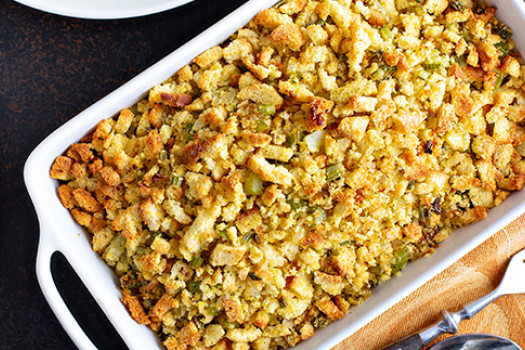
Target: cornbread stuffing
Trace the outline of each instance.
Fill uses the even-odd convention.
[[[485,218],[489,209],[500,204],[512,191],[520,190],[525,182],[525,87],[525,69],[520,55],[514,49],[511,30],[495,18],[496,9],[471,0],[285,0],[270,9],[263,10],[225,42],[201,54],[167,81],[152,88],[147,98],[107,120],[56,159],[49,173],[61,182],[57,195],[76,221],[92,234],[93,248],[119,275],[123,301],[134,320],[158,332],[168,350],[203,349],[282,349],[313,336],[315,330],[341,318],[370,295],[372,288],[400,272],[407,262],[430,254],[454,229]]]

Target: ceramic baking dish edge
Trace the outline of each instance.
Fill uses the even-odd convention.
[[[74,318],[58,293],[51,274],[50,265],[52,253],[60,251],[67,259],[130,349],[154,349],[162,346],[157,336],[145,326],[141,326],[134,322],[120,301],[120,293],[117,288],[118,282],[114,273],[92,249],[88,235],[71,217],[69,213],[59,202],[56,192],[59,183],[49,177],[49,170],[54,159],[65,152],[69,145],[78,141],[101,120],[115,115],[122,109],[133,104],[143,97],[151,87],[165,80],[203,51],[225,40],[240,27],[247,23],[257,12],[274,4],[277,0],[251,0],[216,24],[142,73],[82,112],[47,137],[30,155],[24,168],[24,180],[38,216],[40,228],[40,239],[36,262],[37,277],[45,297],[61,324],[77,346],[81,349],[96,349]],[[520,191],[511,196],[499,206],[491,210],[486,219],[454,232],[431,257],[421,259],[408,265],[400,277],[395,278],[375,289],[372,295],[365,303],[352,309],[351,314],[319,331],[310,339],[295,346],[296,350],[318,349],[322,350],[329,349],[385,311],[488,238],[525,211],[525,191]],[[520,52],[525,52],[525,37],[517,30],[525,26],[525,6],[522,0],[493,0],[488,2],[498,7],[497,16],[509,25],[516,35],[514,39]]]

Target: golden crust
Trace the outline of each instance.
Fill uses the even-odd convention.
[[[250,145],[256,147],[261,147],[266,145],[269,144],[272,139],[271,135],[269,135],[265,133],[255,133],[248,131],[243,131],[241,134],[242,139]]]
[[[70,169],[74,162],[71,158],[63,156],[58,156],[55,160],[50,170],[50,176],[55,179],[62,180],[68,180],[69,178],[69,173]]]
[[[122,303],[126,306],[132,317],[137,323],[142,324],[149,324],[150,322],[139,300],[136,296],[128,295],[124,294],[121,299]]]
[[[279,26],[273,30],[270,36],[270,40],[277,45],[283,45],[294,51],[299,51],[303,43],[303,38],[301,30],[299,26],[295,24],[284,24]]]
[[[339,309],[336,304],[329,299],[327,298],[321,300],[315,305],[331,320],[336,320],[340,319],[344,317],[344,312]]]
[[[57,191],[59,199],[63,206],[67,208],[68,209],[73,209],[76,204],[76,202],[73,195],[73,189],[70,187],[66,185],[60,185]]]
[[[478,51],[482,67],[485,72],[490,72],[500,64],[499,57],[499,53],[498,49],[493,46],[485,42],[483,42],[478,45],[477,50]]]
[[[88,143],[77,143],[70,146],[66,153],[69,157],[77,161],[78,162],[82,161],[82,162],[86,163],[93,159],[95,157],[94,156],[91,150],[91,145]]]
[[[263,11],[222,45],[210,48],[164,83],[153,87],[148,97],[107,120],[55,160],[49,174],[61,182],[56,194],[75,220],[92,235],[93,248],[119,275],[124,303],[135,320],[148,325],[165,338],[164,345],[171,350],[256,348],[262,350],[293,346],[333,320],[341,318],[370,295],[372,288],[398,274],[408,261],[430,254],[454,229],[485,218],[488,210],[525,185],[525,69],[504,26],[495,19],[495,8],[474,11],[467,6],[459,11],[445,0],[398,1],[394,4],[335,0],[287,0],[275,7]]]
[[[105,166],[107,167],[100,168],[99,173],[108,186],[116,186],[120,184],[120,175],[114,170],[110,167]]]
[[[72,216],[76,222],[83,226],[88,227],[90,227],[91,223],[91,215],[88,213],[83,211],[76,208],[72,208],[70,212],[71,212]]]
[[[95,212],[101,209],[100,205],[92,195],[90,192],[83,188],[79,188],[72,191],[72,194],[75,200],[78,204],[78,206],[84,209],[89,212]]]
[[[196,326],[194,322],[190,322],[184,326],[178,333],[177,335],[185,344],[189,346],[196,346],[200,338],[198,329]]]
[[[226,298],[224,299],[223,300],[223,304],[226,316],[229,322],[243,322],[241,309],[239,308],[241,307],[239,301]]]

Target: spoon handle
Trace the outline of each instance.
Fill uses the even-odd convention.
[[[420,332],[420,337],[425,345],[429,343],[440,334],[445,333],[455,334],[458,330],[459,323],[467,318],[471,318],[485,307],[504,293],[501,293],[499,287],[488,294],[468,304],[462,309],[453,313],[448,311],[442,311],[442,319],[437,323]]]
[[[470,303],[460,310],[453,313],[446,311],[442,311],[442,319],[438,322],[422,331],[421,332],[405,338],[383,349],[384,350],[420,350],[438,336],[444,333],[449,333],[453,334],[457,332],[459,323],[466,318],[470,318],[498,297],[502,295],[498,288],[481,298]]]
[[[457,332],[459,323],[466,318],[471,318],[490,303],[499,297],[508,294],[525,293],[525,279],[522,278],[525,271],[525,248],[512,257],[503,279],[495,290],[477,300],[468,304],[462,309],[453,313],[446,311],[442,311],[442,319],[435,324],[418,333],[403,339],[402,340],[383,349],[384,350],[420,350],[438,336],[443,333],[451,333],[453,334]]]
[[[498,286],[499,287],[488,294],[464,306],[464,311],[468,318],[472,318],[476,314],[493,301],[499,297],[506,294],[506,293],[499,291],[502,289]]]

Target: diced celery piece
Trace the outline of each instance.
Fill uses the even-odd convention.
[[[425,68],[429,70],[432,70],[441,68],[442,64],[441,62],[427,62],[429,63],[424,63]]]
[[[244,190],[246,194],[251,195],[257,195],[262,193],[263,191],[263,182],[259,177],[259,176],[252,172],[248,175],[248,176],[244,184]]]
[[[301,137],[302,135],[301,131],[294,131],[288,135],[287,138],[287,142],[289,147],[292,147],[301,141]]]
[[[295,210],[299,209],[308,205],[308,200],[304,199],[301,199],[297,197],[293,198],[292,197],[288,197],[287,199],[287,203],[290,205],[293,210]]]
[[[392,39],[392,34],[389,27],[385,25],[386,26],[381,27],[380,29],[380,33],[383,39],[383,40],[388,41]]]
[[[189,265],[192,269],[196,269],[201,266],[204,261],[200,256],[196,255],[194,256],[193,256],[189,264]]]
[[[188,284],[188,288],[191,293],[194,294],[200,291],[200,287],[201,281],[193,281]]]
[[[105,252],[104,257],[106,260],[113,261],[117,261],[124,252],[125,250],[125,243],[126,241],[124,237],[119,233],[112,241],[107,248]]]
[[[181,186],[183,181],[183,177],[181,176],[176,175],[172,175],[170,179],[170,183],[172,186],[179,187]]]
[[[294,72],[290,74],[289,79],[293,82],[295,83],[299,83],[301,79],[301,74],[297,72]]]
[[[332,181],[340,177],[344,171],[344,166],[340,163],[336,163],[327,167],[326,170],[327,181]]]
[[[258,110],[261,114],[270,116],[274,114],[275,114],[275,105],[271,104],[259,104],[258,106]]]
[[[256,131],[259,132],[263,132],[269,129],[270,125],[267,121],[263,120],[259,120],[257,123]]]
[[[394,254],[392,262],[392,274],[394,274],[403,269],[407,263],[409,259],[408,248],[405,246],[396,251]]]
[[[495,84],[494,90],[496,90],[500,88],[502,84],[503,80],[503,77],[502,76],[498,76],[497,80]]]

